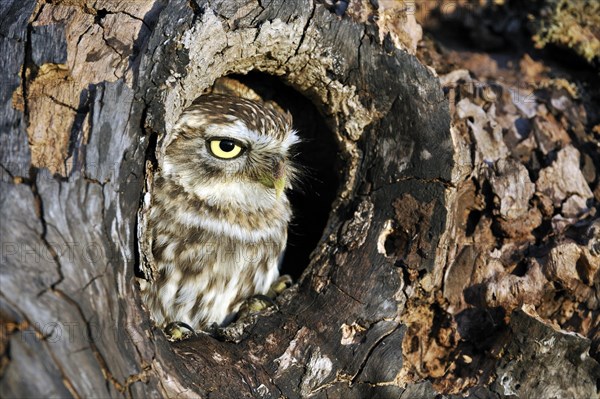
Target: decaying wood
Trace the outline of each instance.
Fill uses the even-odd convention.
[[[356,1],[344,17],[338,8],[306,0],[264,3],[241,1],[101,1],[73,0],[61,2],[0,2],[0,46],[3,64],[1,153],[0,388],[3,397],[345,397],[423,398],[467,393],[477,397],[598,397],[599,290],[598,153],[581,150],[587,127],[576,122],[583,106],[564,89],[549,102],[535,96],[533,105],[512,100],[509,93],[485,88],[464,68],[439,76],[397,45],[414,52],[420,31],[409,13],[401,17],[411,23],[403,30],[387,6]],[[141,304],[136,276],[142,277],[148,247],[143,226],[149,179],[169,131],[180,112],[224,75],[244,76],[251,71],[284,83],[315,103],[340,153],[339,185],[322,236],[298,282],[277,299],[278,307],[252,319],[235,343],[203,335],[172,345],[151,323]],[[524,133],[519,120],[526,120],[531,133]],[[368,18],[380,11],[382,20]]]
[[[540,372],[536,374],[538,391],[527,391],[524,374],[514,373],[508,377],[518,389],[503,392],[496,356],[505,355],[506,346],[499,352],[495,344],[506,339],[506,322],[514,326],[513,309],[527,307],[547,324],[580,334],[591,339],[590,354],[597,360],[600,316],[597,310],[600,258],[591,249],[598,241],[598,180],[595,172],[600,164],[597,105],[588,96],[597,89],[572,90],[586,85],[592,75],[568,76],[546,65],[543,60],[535,61],[525,52],[515,52],[515,39],[527,44],[527,32],[521,24],[527,18],[512,7],[465,8],[467,2],[458,2],[454,10],[441,15],[433,22],[422,19],[426,25],[432,23],[443,36],[459,25],[471,33],[475,48],[492,46],[512,61],[503,65],[494,58],[479,51],[423,45],[419,57],[443,74],[440,79],[448,94],[453,120],[452,132],[463,177],[456,185],[457,200],[449,203],[454,212],[456,225],[448,225],[453,232],[443,288],[444,300],[438,302],[443,310],[437,317],[454,321],[461,341],[447,345],[447,351],[441,351],[434,345],[426,346],[425,353],[434,352],[441,358],[451,352],[456,360],[442,378],[426,371],[421,375],[435,377],[434,387],[462,393],[466,386],[478,385],[490,378],[495,379],[490,391],[499,396],[540,397],[555,395],[559,397],[597,397],[599,393],[578,383]],[[502,36],[501,21],[511,20],[513,34]],[[584,373],[590,381],[598,381],[599,371],[593,367]],[[490,396],[480,387],[472,387],[471,394]],[[520,363],[531,370],[538,369],[529,359]],[[417,336],[423,343],[432,340],[422,334]],[[558,358],[552,364],[560,369]],[[570,394],[563,387],[573,387]]]

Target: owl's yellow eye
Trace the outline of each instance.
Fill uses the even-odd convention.
[[[235,158],[240,155],[244,149],[238,142],[233,140],[224,138],[214,139],[209,140],[209,146],[210,151],[215,157],[223,159],[231,159]]]

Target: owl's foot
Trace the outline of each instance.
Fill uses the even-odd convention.
[[[257,294],[245,300],[238,311],[237,320],[241,319],[249,315],[259,313],[265,309],[273,307],[278,308],[274,300],[288,288],[292,285],[292,278],[288,275],[282,275],[271,285],[266,295]]]
[[[238,343],[247,335],[247,328],[255,323],[260,313],[270,309],[278,309],[275,299],[288,288],[292,285],[292,278],[288,275],[283,275],[278,278],[271,286],[266,295],[258,294],[247,298],[241,305],[237,313],[233,322],[224,327],[219,327],[213,330],[212,336],[223,341]]]
[[[235,320],[224,327],[218,327],[211,332],[212,336],[222,341],[238,343],[247,335],[247,328],[255,323],[260,313],[268,309],[277,307],[273,299],[268,296],[260,294],[257,294],[244,300],[235,316]]]
[[[164,329],[165,334],[168,340],[172,342],[175,342],[187,339],[195,335],[195,331],[192,327],[185,323],[176,321],[177,322],[172,322],[166,325]]]
[[[282,293],[291,286],[293,282],[291,276],[286,274],[279,277],[271,286],[266,294],[269,298],[274,299]]]
[[[266,309],[271,307],[278,308],[274,300],[288,288],[292,285],[292,278],[288,275],[282,275],[271,285],[266,295],[258,294],[252,296],[246,299],[242,304],[237,314],[236,320],[242,319],[250,315],[257,314]]]
[[[258,294],[246,299],[242,304],[237,314],[236,320],[243,319],[253,314],[257,314],[266,309],[272,307],[277,307],[274,301],[270,296]]]

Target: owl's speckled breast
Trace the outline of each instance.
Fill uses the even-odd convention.
[[[280,255],[285,247],[287,235],[287,225],[290,215],[289,211],[274,209],[258,214],[235,215],[231,208],[221,209],[215,206],[209,207],[193,195],[160,177],[156,181],[154,202],[150,217],[150,225],[153,235],[153,253],[158,266],[159,276],[144,295],[154,321],[161,326],[174,321],[184,322],[195,328],[202,328],[214,323],[221,324],[236,311],[243,300],[255,294],[265,294],[279,275],[278,267]],[[263,232],[260,239],[253,239],[257,232]],[[282,203],[287,203],[287,198],[281,198]],[[213,226],[205,220],[213,220]],[[172,218],[164,218],[167,213]]]

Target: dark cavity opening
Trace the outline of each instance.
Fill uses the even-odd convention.
[[[292,114],[294,127],[303,141],[296,146],[294,161],[302,170],[300,181],[294,190],[288,194],[294,212],[294,216],[288,230],[287,246],[280,274],[289,274],[296,280],[309,263],[310,255],[320,240],[327,223],[332,204],[338,191],[343,164],[341,160],[340,151],[334,136],[327,126],[324,119],[311,101],[292,88],[273,76],[251,71],[248,75],[230,75],[226,77],[239,81],[253,90],[266,101],[274,101],[281,107]]]

